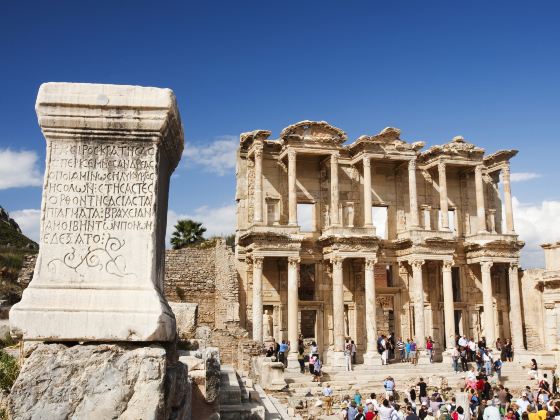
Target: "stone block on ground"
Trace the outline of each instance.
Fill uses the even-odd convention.
[[[146,347],[130,344],[89,344],[69,346],[58,344],[39,344],[27,358],[10,394],[9,411],[11,418],[40,420],[69,418],[132,419],[154,420],[169,419],[190,419],[191,387],[184,365],[174,360],[173,352],[167,352],[163,346],[157,345]]]
[[[197,321],[197,314],[198,304],[194,303],[173,302],[169,302],[170,307],[175,315],[177,331],[179,339],[188,339],[192,337],[196,329]]]

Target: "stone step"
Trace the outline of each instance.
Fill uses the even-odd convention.
[[[220,372],[220,405],[229,406],[234,406],[242,404],[242,395],[238,377],[233,367],[229,365],[222,365]]]

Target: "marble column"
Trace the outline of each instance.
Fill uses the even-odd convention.
[[[504,198],[505,211],[506,227],[506,234],[515,234],[514,224],[513,209],[511,187],[511,182],[510,169],[509,164],[504,167],[502,172],[503,176]]]
[[[263,257],[253,257],[253,274],[252,303],[253,334],[253,340],[259,342],[263,342],[263,306],[262,283]]]
[[[512,343],[514,350],[524,350],[523,331],[523,324],[521,312],[521,307],[518,272],[519,268],[517,263],[511,263],[509,267],[509,278],[510,314],[510,328],[512,339]]]
[[[443,162],[439,162],[438,167],[439,178],[440,200],[441,224],[441,230],[449,230],[449,223],[448,200],[447,188],[446,171],[446,164]]]
[[[340,226],[339,213],[339,197],[338,162],[338,153],[331,154],[330,163],[331,168],[330,172],[331,202],[331,226]]]
[[[482,172],[482,165],[477,165],[475,169],[475,177],[476,199],[477,207],[478,229],[478,233],[486,233],[487,229],[486,214],[485,203],[484,184]]]
[[[447,350],[452,350],[455,345],[455,328],[454,305],[453,295],[452,274],[452,269],[453,261],[443,261],[442,272],[443,276],[443,289],[444,311],[445,326],[446,346]]]
[[[409,228],[418,228],[419,226],[418,204],[417,195],[416,170],[416,158],[409,161],[408,169],[409,177],[409,188],[410,210],[410,219]]]
[[[344,328],[344,301],[343,278],[343,259],[339,257],[335,257],[331,259],[333,268],[332,271],[333,293],[333,326],[334,348],[334,352],[342,352],[344,349],[344,339],[345,335]]]
[[[298,326],[299,305],[298,286],[299,269],[300,257],[289,257],[288,262],[288,340],[290,343],[290,347],[288,359],[288,367],[299,367],[297,360]]]
[[[374,257],[365,258],[364,276],[365,280],[365,311],[366,333],[367,344],[366,347],[366,353],[364,356],[364,363],[367,365],[380,365],[381,361],[377,349],[377,340],[376,307],[377,307],[374,274],[374,270],[377,259]]]
[[[425,345],[425,327],[424,304],[423,275],[423,271],[422,269],[425,262],[424,260],[413,260],[411,263],[413,274],[413,279],[412,290],[414,297],[414,308],[415,330],[415,338],[418,348],[424,349]]]
[[[297,226],[297,203],[296,180],[296,151],[293,149],[288,149],[288,189],[289,211],[289,225]]]
[[[481,267],[481,274],[484,314],[484,327],[486,342],[489,347],[493,348],[495,344],[495,326],[493,298],[492,286],[491,269],[493,262],[489,261],[484,261],[480,263]]]
[[[372,219],[372,210],[371,175],[371,171],[370,158],[367,156],[363,156],[363,168],[364,190],[364,196],[363,200],[364,204],[364,227],[369,228],[373,228]]]
[[[263,219],[263,210],[262,187],[262,170],[263,148],[262,144],[259,143],[255,145],[254,157],[255,167],[254,196],[254,223],[258,224],[262,223]]]

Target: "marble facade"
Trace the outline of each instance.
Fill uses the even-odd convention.
[[[424,149],[424,142],[408,142],[400,139],[400,129],[386,128],[376,135],[364,135],[349,144],[343,131],[325,122],[302,121],[284,129],[277,140],[270,140],[271,131],[259,130],[241,134],[237,159],[237,209],[236,254],[240,288],[241,321],[257,341],[263,341],[263,315],[267,310],[272,314],[274,339],[295,343],[300,335],[316,340],[327,363],[339,364],[345,338],[350,337],[357,343],[359,362],[377,363],[376,342],[378,334],[393,332],[399,337],[414,337],[423,348],[426,336],[433,336],[441,353],[451,347],[457,333],[479,338],[483,336],[492,344],[499,337],[512,338],[515,349],[521,352],[525,347],[523,330],[511,325],[522,325],[520,306],[519,253],[524,244],[515,233],[510,180],[510,161],[518,152],[514,150],[504,150],[489,154],[459,136],[444,145]],[[296,346],[292,346],[289,361],[294,364]]]

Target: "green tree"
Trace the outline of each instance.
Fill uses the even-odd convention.
[[[203,233],[207,231],[202,225],[202,223],[187,219],[179,220],[175,226],[174,225],[175,230],[173,233],[170,241],[173,249],[178,249],[204,241]]]

